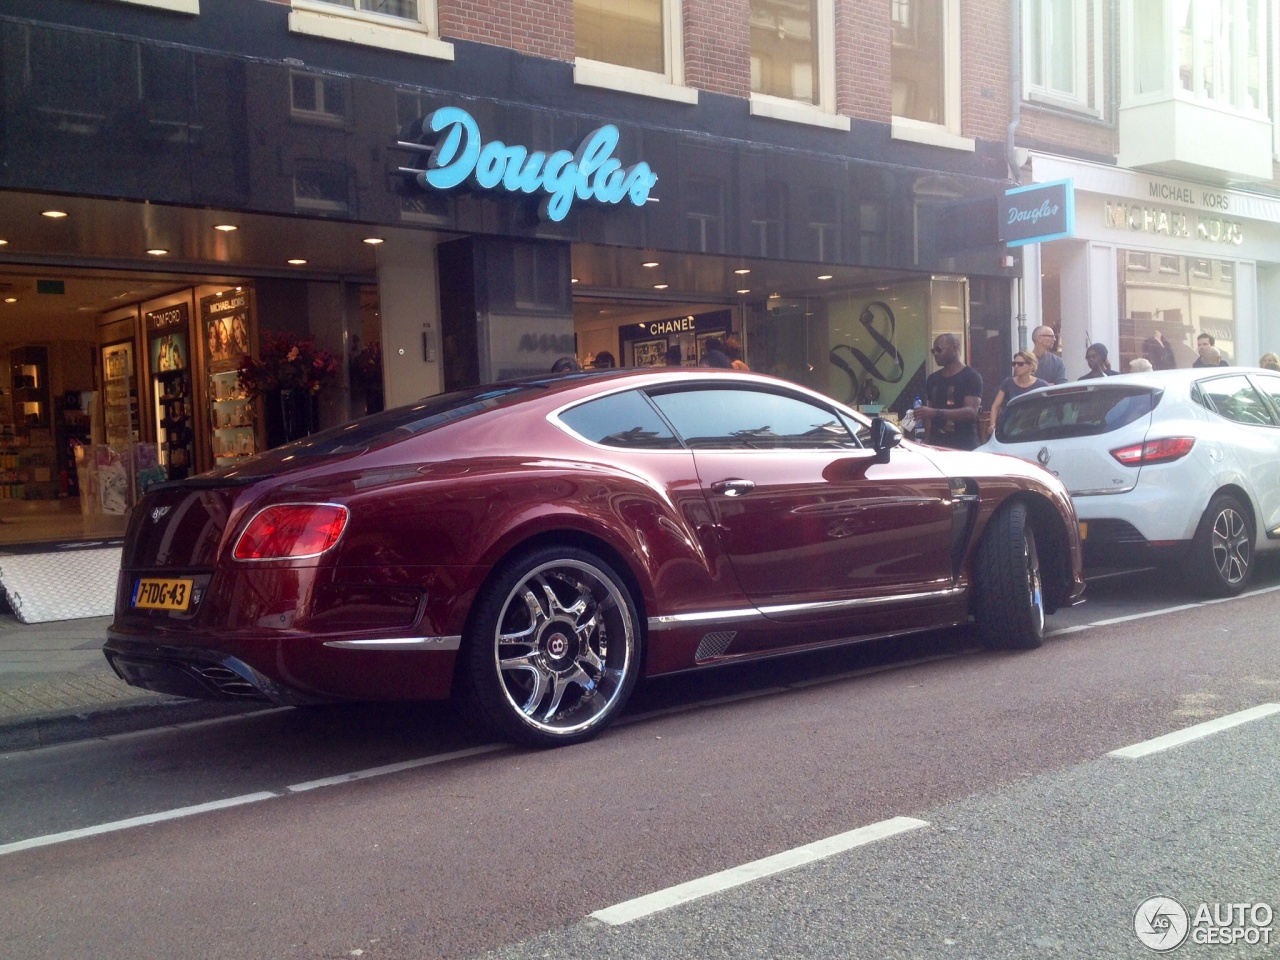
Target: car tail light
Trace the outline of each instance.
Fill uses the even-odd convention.
[[[1112,456],[1122,464],[1129,466],[1140,466],[1177,460],[1191,452],[1195,442],[1194,438],[1186,437],[1174,437],[1152,440],[1115,449],[1110,451]]]
[[[332,547],[342,534],[349,517],[347,508],[334,504],[283,504],[265,508],[254,517],[237,541],[233,554],[236,560],[294,559],[318,556]]]

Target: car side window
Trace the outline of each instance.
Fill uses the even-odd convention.
[[[1274,426],[1275,422],[1266,403],[1245,376],[1237,375],[1201,381],[1199,385],[1204,404],[1210,409],[1229,420],[1248,425]]]
[[[654,393],[653,401],[676,429],[688,446],[697,449],[856,449],[860,445],[836,412],[799,397],[761,390],[711,387]]]
[[[597,398],[564,411],[560,415],[560,420],[584,439],[607,446],[634,449],[681,449],[681,444],[646,397],[635,390]]]
[[[1280,376],[1261,374],[1256,374],[1251,377],[1259,388],[1270,400],[1274,411],[1280,412]]]

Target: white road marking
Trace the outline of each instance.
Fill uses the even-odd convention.
[[[381,776],[457,759],[510,749],[510,745],[502,743],[484,745],[429,757],[405,761],[288,786],[285,791],[291,793],[298,793],[320,788]]]
[[[0,845],[0,856],[25,850],[165,821],[182,818],[270,799],[279,794],[268,791],[259,792],[131,818]]]
[[[51,845],[170,820],[178,819],[330,786],[381,776],[470,756],[510,749],[510,745],[503,743],[485,745],[349,773],[288,786],[280,790],[269,790],[125,819],[0,845],[0,856],[34,848]]]
[[[736,887],[751,881],[792,869],[854,848],[911,830],[929,826],[928,822],[908,817],[895,817],[707,876],[627,901],[592,913],[591,917],[611,925],[621,925],[666,909]]]
[[[1193,741],[1233,727],[1272,715],[1280,712],[1280,704],[1264,704],[1177,731],[1149,740],[1110,752],[1108,756],[1130,759],[1139,758]]]

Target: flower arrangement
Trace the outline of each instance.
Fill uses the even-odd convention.
[[[381,343],[375,340],[362,347],[358,336],[352,336],[352,355],[350,361],[350,378],[354,384],[366,389],[382,390],[383,364]]]
[[[316,346],[314,337],[308,336],[297,340],[291,334],[263,332],[261,356],[258,360],[247,354],[242,355],[238,373],[239,383],[246,396],[252,399],[277,390],[303,389],[314,396],[335,377],[339,369],[338,361],[331,353]]]

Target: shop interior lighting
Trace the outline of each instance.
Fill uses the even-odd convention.
[[[575,284],[579,282],[579,278],[571,278],[571,284]]]
[[[655,261],[647,261],[641,264],[646,268],[655,268],[659,266],[659,262]]]
[[[738,268],[733,272],[737,275],[747,275],[752,271],[748,268]]]
[[[368,237],[363,239],[363,243],[371,245],[378,245],[384,243],[384,238],[378,237]]]
[[[742,295],[748,294],[751,292],[749,288],[743,288],[736,291],[737,294]]]
[[[301,258],[292,258],[287,261],[289,265],[303,265],[309,262],[305,259]]]
[[[14,303],[18,302],[18,298],[14,297],[8,297],[4,298],[4,303]]]
[[[151,248],[146,251],[147,255],[158,256],[156,257],[168,255],[169,251],[163,248]]]
[[[51,209],[40,212],[42,216],[52,219],[60,219],[65,218],[69,215],[64,211]]]
[[[8,244],[8,240],[0,238],[0,246],[3,246]]]
[[[833,275],[827,274],[823,274],[825,275],[820,275],[816,278],[821,281],[830,280],[833,278]]]
[[[217,224],[212,228],[218,231],[225,232],[233,232],[238,230],[238,226],[231,224]]]
[[[661,290],[668,289],[669,285],[665,283],[660,283],[658,284],[654,284],[654,289]]]

